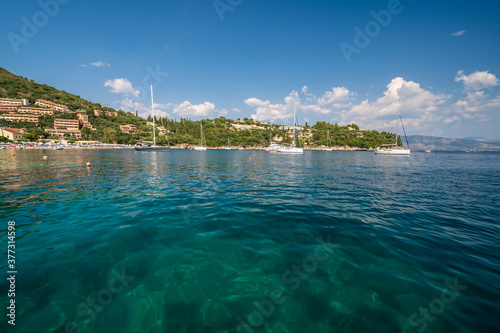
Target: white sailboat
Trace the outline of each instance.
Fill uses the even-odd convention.
[[[303,154],[303,148],[299,147],[296,147],[296,132],[295,134],[296,126],[296,121],[295,104],[294,106],[294,117],[293,136],[293,140],[292,144],[283,144],[279,146],[276,150],[270,152],[272,152],[282,154]]]
[[[330,142],[329,144],[330,139],[329,134],[329,130],[327,130],[327,146],[321,149],[321,151],[332,151],[331,147],[330,149],[329,146]]]
[[[399,114],[399,108],[397,109],[396,134],[396,140],[395,144],[393,144],[377,146],[374,151],[375,154],[386,155],[410,155],[410,151],[403,123],[401,118]],[[398,137],[397,133],[398,125],[401,120],[401,125],[404,133],[408,148],[409,149],[405,149],[402,147],[398,147]],[[389,147],[383,149],[380,147]]]
[[[134,146],[135,151],[170,151],[170,147],[168,146],[156,146],[155,123],[154,100],[153,93],[153,88],[151,84],[151,100],[152,104],[151,108],[153,121],[153,145],[148,145]]]
[[[195,146],[194,149],[194,150],[201,151],[205,151],[207,150],[205,137],[204,136],[202,125],[201,121],[200,123],[200,128],[201,134],[200,145]]]

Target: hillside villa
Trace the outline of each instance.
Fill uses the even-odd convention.
[[[12,141],[14,141],[21,140],[23,137],[23,133],[18,131],[14,129],[6,128],[0,128],[0,136],[6,137],[7,138]]]
[[[28,122],[32,122],[38,124],[39,119],[39,115],[23,114],[0,114],[0,119],[4,119],[8,121],[17,122],[24,121]]]
[[[133,133],[138,131],[137,127],[135,125],[131,124],[126,124],[128,125],[118,125],[120,126],[120,130],[125,133]]]
[[[57,111],[68,112],[70,111],[68,107],[64,105],[53,102],[40,99],[39,99],[37,100],[36,100],[35,104],[40,106],[49,108],[53,109]]]

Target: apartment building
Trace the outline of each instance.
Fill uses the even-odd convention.
[[[112,116],[116,117],[118,116],[118,112],[114,111],[108,111],[98,110],[94,110],[94,114],[95,116],[99,116],[103,114],[103,113],[108,116]]]
[[[68,130],[78,130],[79,128],[79,120],[67,119],[55,119],[54,122],[54,129],[61,128],[61,127]]]
[[[12,141],[21,140],[23,137],[23,133],[18,131],[14,129],[6,128],[0,128],[0,136],[6,137],[7,138]]]
[[[54,135],[56,136],[63,137],[67,134],[69,134],[69,135],[77,138],[81,138],[81,131],[77,130],[69,129],[54,129],[46,128],[45,130],[50,136]]]
[[[138,131],[136,126],[131,124],[126,124],[128,125],[120,125],[120,130],[125,133],[133,133],[137,131]]]
[[[81,110],[77,110],[76,113],[77,116],[79,120],[80,125],[81,125],[90,129],[94,129],[88,120],[88,116],[86,112],[86,111]]]
[[[38,124],[39,119],[39,115],[22,114],[2,114],[0,117],[1,119],[5,119],[9,121],[16,122],[24,121],[29,122],[33,122],[37,124]]]
[[[56,110],[56,111],[69,112],[69,108],[67,106],[53,102],[39,99],[34,103],[37,105],[44,107],[50,108]]]
[[[17,110],[18,113],[28,113],[40,115],[54,115],[55,113],[54,109],[39,108],[33,107],[18,107]]]
[[[18,108],[17,106],[7,105],[0,105],[0,111],[2,111],[13,112],[13,113],[17,112],[17,108]]]
[[[29,100],[27,99],[16,99],[4,98],[0,98],[0,105],[16,106],[29,105]]]

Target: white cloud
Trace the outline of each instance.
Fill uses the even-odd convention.
[[[462,36],[468,31],[466,30],[461,30],[450,34],[450,36],[457,37]]]
[[[105,63],[101,61],[97,61],[99,62],[94,62],[90,64],[93,66],[98,67],[102,67],[107,66],[105,67],[110,67],[110,64],[109,63]]]
[[[138,90],[134,90],[132,85],[130,81],[126,79],[122,78],[118,78],[120,79],[108,80],[106,81],[104,85],[105,87],[109,87],[111,88],[111,92],[118,94],[131,95],[137,97],[139,97],[140,91]]]
[[[250,106],[255,108],[256,113],[250,116],[251,118],[257,121],[266,121],[275,122],[282,121],[293,118],[293,110],[294,104],[297,109],[301,107],[300,105],[301,101],[296,91],[292,91],[288,96],[284,98],[285,104],[271,104],[270,100],[263,101],[259,99],[255,98],[249,98],[244,101],[244,103]]]
[[[495,75],[490,73],[487,71],[477,71],[467,76],[463,74],[463,70],[459,70],[455,79],[456,82],[463,81],[464,89],[469,90],[480,90],[494,86],[498,85],[499,79]]]
[[[491,112],[500,109],[500,96],[495,96],[492,87],[500,84],[496,76],[488,72],[476,72],[469,75],[464,75],[463,71],[459,71],[454,81],[463,82],[465,88],[462,95],[457,97],[436,92],[430,87],[423,88],[418,82],[408,81],[401,77],[396,77],[387,84],[386,89],[381,96],[359,100],[356,93],[345,87],[334,87],[327,91],[319,97],[309,93],[307,85],[302,87],[300,96],[294,91],[284,98],[284,103],[273,104],[272,101],[255,98],[248,98],[244,102],[255,109],[255,113],[251,117],[255,120],[289,124],[293,114],[293,104],[298,109],[298,123],[304,123],[304,119],[318,119],[310,113],[318,114],[320,119],[344,125],[355,122],[360,128],[390,131],[394,131],[397,122],[396,115],[398,110],[402,117],[407,131],[435,135],[436,130],[442,131],[445,126],[455,131],[463,125],[463,120],[474,119],[478,121],[485,121],[490,118]]]
[[[439,106],[445,103],[451,97],[433,93],[420,87],[420,84],[413,81],[406,81],[400,77],[396,77],[388,84],[383,96],[372,102],[365,100],[358,104],[352,105],[348,111],[341,113],[341,121],[349,122],[354,121],[358,124],[372,128],[378,129],[390,127],[395,120],[397,109],[408,118],[413,118],[413,123],[416,127],[421,121],[428,120],[437,120],[435,114]],[[378,124],[373,127],[373,123]]]
[[[148,119],[146,118],[151,115],[151,105],[145,105],[142,103],[131,98],[125,98],[127,99],[116,101],[114,107],[114,108],[118,109],[122,109],[123,111],[135,113],[137,110],[138,116]],[[166,117],[171,118],[171,115],[164,109],[169,109],[172,107],[172,103],[161,104],[155,103],[154,106],[156,116]]]
[[[484,99],[486,98],[481,99],[473,97],[471,98],[468,96],[467,98],[458,100],[457,102],[453,104],[454,109],[459,113],[468,117],[472,117],[472,115],[464,115],[468,113],[473,113],[489,111],[500,108],[500,95],[492,99]]]
[[[180,115],[182,117],[207,117],[215,109],[215,105],[209,102],[205,102],[201,104],[193,105],[189,101],[185,101],[180,104],[174,107],[173,113]]]
[[[259,99],[255,98],[249,98],[245,100],[244,103],[252,107],[258,107],[268,105],[270,105],[270,101],[263,101]]]
[[[222,116],[224,117],[228,115],[229,113],[229,111],[225,108],[221,109],[223,110],[218,110],[219,117]]]
[[[466,94],[465,98],[459,100],[453,104],[453,110],[461,116],[466,119],[478,118],[480,121],[486,118],[485,112],[492,111],[500,107],[500,95],[493,98],[489,98],[493,92],[493,87],[498,85],[500,81],[495,75],[490,73],[487,71],[477,71],[469,75],[464,75],[463,71],[458,71],[455,79],[456,83],[462,81],[464,85],[464,90]]]
[[[351,94],[347,88],[343,87],[334,87],[333,86],[332,91],[328,91],[324,93],[322,97],[317,100],[318,104],[321,105],[331,105],[335,103],[346,102]]]

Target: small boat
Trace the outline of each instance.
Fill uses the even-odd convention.
[[[200,123],[200,128],[201,134],[200,145],[195,146],[194,149],[194,150],[201,151],[205,151],[207,150],[205,137],[204,136],[202,125],[201,121]]]
[[[374,153],[380,155],[410,155],[410,149],[404,149],[403,147],[398,147],[398,139],[397,130],[398,124],[401,120],[401,126],[402,126],[406,141],[408,148],[410,147],[409,146],[403,123],[401,118],[399,114],[399,108],[397,112],[396,133],[396,140],[395,144],[382,145],[375,147]],[[380,147],[389,147],[384,149]]]
[[[431,153],[431,149],[428,149],[424,151],[427,153]]]
[[[145,144],[138,145],[134,146],[134,150],[137,151],[170,151],[170,147],[168,146],[156,146],[155,123],[154,100],[153,97],[153,88],[151,84],[151,97],[152,107],[151,107],[153,122],[153,145]]]
[[[329,130],[327,130],[327,146],[321,149],[321,151],[332,151],[331,147],[330,149],[329,146]]]
[[[293,146],[295,145],[293,144],[282,144],[275,152],[274,150],[275,153],[286,154],[303,154],[303,148]]]
[[[147,143],[142,143],[138,145],[136,145],[134,146],[134,150],[139,151],[170,151],[170,147],[166,146],[160,146],[154,145],[156,144],[151,145]]]
[[[62,150],[65,148],[62,146],[57,146],[53,147],[53,150]]]

